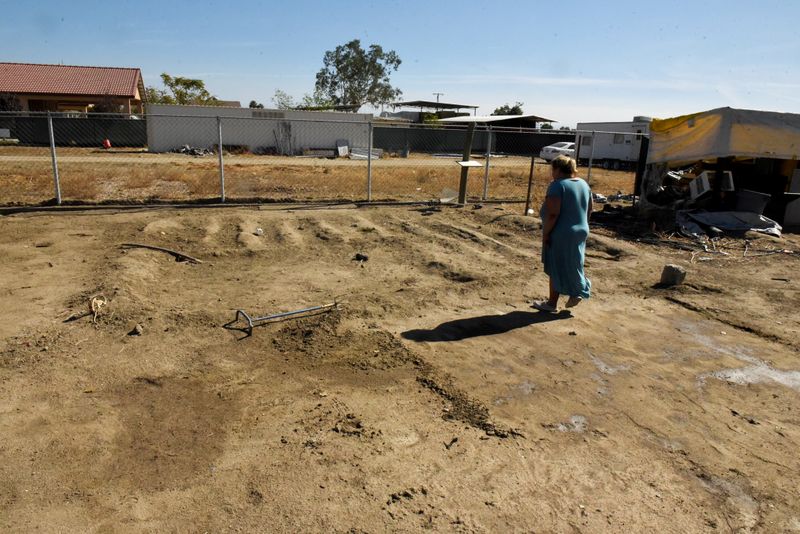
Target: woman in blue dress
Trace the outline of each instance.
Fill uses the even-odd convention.
[[[552,313],[558,311],[558,300],[561,295],[568,295],[567,308],[577,306],[581,301],[590,297],[591,283],[584,274],[584,258],[586,241],[589,234],[588,220],[593,208],[590,187],[583,179],[576,177],[577,168],[575,160],[565,156],[559,156],[551,162],[553,180],[548,188],[545,202],[541,212],[543,224],[542,260],[545,272],[549,277],[549,300],[533,302],[533,307],[541,311]]]

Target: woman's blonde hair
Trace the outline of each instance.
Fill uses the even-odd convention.
[[[564,155],[560,155],[552,160],[551,163],[552,168],[560,171],[562,175],[573,177],[577,172],[577,165],[575,160],[569,157]]]

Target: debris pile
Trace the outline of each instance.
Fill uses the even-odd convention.
[[[620,191],[616,192],[618,193],[608,196],[608,202],[634,202],[636,198],[634,194],[625,194]]]
[[[213,154],[213,151],[206,148],[194,147],[189,146],[191,145],[185,145],[180,148],[172,151],[175,153],[179,153],[192,156],[200,157]]]
[[[723,211],[717,212],[680,210],[676,214],[676,223],[682,234],[686,236],[702,240],[709,235],[716,237],[726,234],[736,235],[751,231],[771,235],[775,237],[781,237],[782,227],[776,222],[760,214],[749,212],[737,212]]]
[[[356,160],[366,160],[371,154],[371,159],[381,159],[383,156],[383,149],[372,149],[371,152],[368,148],[351,147],[349,153],[349,158]]]
[[[603,195],[599,193],[593,193],[592,196],[594,202],[600,204],[605,204],[611,202],[634,202],[636,198],[634,194],[626,194],[621,191],[617,191],[617,193],[607,196]]]

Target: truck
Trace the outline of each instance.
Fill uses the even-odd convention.
[[[643,116],[635,116],[631,122],[604,122],[578,123],[575,142],[576,146],[576,158],[580,165],[588,165],[591,158],[593,165],[599,165],[606,169],[630,169],[635,168],[640,153],[642,137],[649,135],[649,126],[652,118]]]

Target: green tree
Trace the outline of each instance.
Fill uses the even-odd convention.
[[[254,109],[264,109],[264,105],[254,100],[251,100],[249,104],[249,108]]]
[[[113,98],[110,95],[106,94],[91,107],[90,112],[97,113],[121,113],[123,110],[123,106],[119,102],[115,102]]]
[[[330,108],[334,104],[322,94],[317,91],[311,94],[305,94],[299,102],[286,92],[277,88],[271,100],[277,109],[285,110],[299,108]]]
[[[19,100],[15,95],[7,93],[0,93],[0,111],[14,112],[18,111],[22,111],[22,106]]]
[[[334,105],[333,101],[328,98],[320,92],[315,90],[313,94],[306,93],[303,97],[300,104],[301,107],[310,108],[329,108]]]
[[[560,130],[569,131],[573,130],[570,127],[566,126],[562,126],[558,129]]]
[[[372,44],[366,51],[361,45],[360,40],[355,39],[343,45],[337,46],[334,50],[326,52],[323,58],[323,66],[316,76],[315,93],[327,99],[334,105],[344,105],[361,106],[365,104],[378,105],[393,101],[403,93],[390,84],[390,74],[398,69],[401,63],[399,56],[393,51],[384,51],[381,46]]]
[[[297,105],[293,97],[286,92],[280,89],[276,89],[275,93],[271,99],[276,109],[283,110],[288,110],[297,107]]]
[[[540,129],[545,130],[553,130],[554,128],[552,124],[550,123],[543,123],[542,125],[541,123]]]
[[[175,102],[171,95],[169,95],[166,91],[152,86],[148,86],[145,90],[146,96],[146,102],[152,104],[175,104]]]
[[[428,126],[433,127],[440,127],[443,125],[439,121],[439,116],[435,113],[421,113],[420,118],[420,122]]]
[[[523,115],[523,108],[522,110],[523,102],[516,102],[514,106],[511,106],[507,103],[495,109],[492,115]]]
[[[153,87],[146,88],[147,102],[155,104],[200,105],[220,105],[220,101],[206,89],[205,84],[202,80],[183,77],[173,77],[166,73],[162,73],[161,78],[166,90]]]

